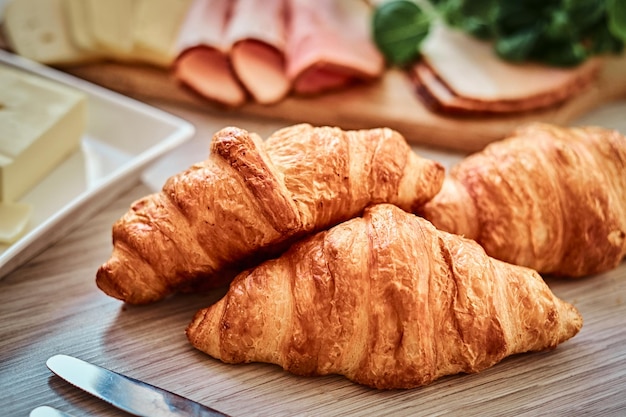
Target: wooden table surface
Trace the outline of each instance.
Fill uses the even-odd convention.
[[[148,306],[128,306],[103,294],[95,285],[95,272],[111,253],[111,224],[125,212],[132,201],[150,192],[168,171],[198,159],[198,152],[204,153],[211,133],[225,125],[234,124],[266,135],[279,126],[270,122],[202,114],[197,111],[165,107],[193,122],[198,129],[196,137],[175,152],[140,183],[133,184],[110,205],[0,281],[0,416],[25,416],[38,405],[50,405],[77,416],[120,416],[127,415],[75,388],[54,375],[45,367],[45,361],[54,354],[65,353],[154,384],[201,402],[233,416],[252,416],[433,415],[527,416],[546,415],[626,415],[626,269],[626,261],[611,272],[574,281],[546,279],[556,295],[575,304],[585,318],[584,327],[578,335],[552,351],[518,355],[478,374],[447,377],[423,388],[409,390],[377,391],[353,383],[340,376],[308,378],[291,375],[276,366],[267,364],[226,365],[194,349],[186,340],[184,329],[196,311],[219,298],[223,291],[202,295],[177,296]],[[425,150],[422,152],[449,165],[462,156]]]

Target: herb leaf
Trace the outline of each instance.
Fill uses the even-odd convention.
[[[593,54],[602,54],[609,53],[618,54],[622,52],[624,48],[624,43],[613,35],[610,31],[605,18],[595,27],[590,29],[589,34],[587,35],[591,45],[589,50]]]
[[[434,2],[446,21],[452,25],[458,27],[471,34],[479,38],[486,39],[493,36],[492,27],[498,8],[498,0],[483,0],[479,1],[473,0],[439,0]]]
[[[626,2],[623,0],[606,0],[606,6],[608,14],[608,26],[610,31],[614,36],[618,38],[624,42],[626,42]]]
[[[406,0],[386,2],[376,10],[373,19],[373,38],[379,49],[390,63],[401,66],[416,60],[420,56],[419,47],[428,34],[431,18],[425,13],[413,2]]]
[[[573,43],[570,41],[564,40],[566,41],[542,42],[537,42],[542,46],[534,50],[530,57],[533,61],[538,61],[551,66],[564,67],[571,67],[580,64],[589,57],[588,50],[580,43]]]
[[[571,34],[584,32],[591,27],[596,25],[602,20],[606,13],[605,0],[562,0],[562,7],[556,11],[562,13],[567,20],[568,29]]]
[[[577,65],[593,55],[609,53],[622,53],[626,44],[626,0],[429,0],[435,13],[427,13],[414,0],[389,0],[375,10],[373,22],[373,36],[378,47],[391,64],[402,66],[409,64],[419,58],[419,49],[428,32],[432,20],[441,18],[448,24],[476,37],[493,42],[495,52],[503,59],[514,62],[534,61],[554,66],[570,66]]]
[[[531,53],[539,37],[539,32],[534,26],[526,29],[521,30],[506,37],[502,37],[496,40],[495,45],[495,50],[498,55],[506,60],[517,62],[525,61]]]

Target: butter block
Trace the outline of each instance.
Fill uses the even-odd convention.
[[[18,238],[22,236],[26,229],[32,213],[33,208],[31,205],[23,203],[12,203],[6,204],[0,203],[0,244],[10,244],[15,242]]]
[[[0,65],[0,202],[9,203],[15,202],[19,199],[68,156],[79,147],[82,135],[86,128],[87,112],[87,99],[83,93],[56,82],[4,65]]]

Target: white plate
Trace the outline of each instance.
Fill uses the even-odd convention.
[[[4,276],[67,232],[72,227],[83,221],[138,181],[142,171],[147,165],[193,136],[195,129],[192,124],[168,113],[69,75],[0,50],[0,62],[68,85],[84,92],[88,99],[88,122],[86,131],[82,138],[81,147],[20,200],[33,205],[33,214],[26,232],[19,240],[11,245],[0,245],[0,279]]]

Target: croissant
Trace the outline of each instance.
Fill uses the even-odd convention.
[[[618,265],[626,254],[626,138],[616,131],[595,127],[566,128],[537,123],[520,128],[507,139],[493,143],[480,152],[471,155],[452,168],[439,194],[416,212],[432,222],[437,228],[473,239],[480,243],[490,256],[512,263],[527,266],[544,274],[579,277],[610,270]]]
[[[189,340],[194,347],[227,363],[267,362],[276,364],[293,373],[303,375],[341,374],[358,383],[381,389],[410,388],[427,384],[446,375],[478,372],[513,354],[553,348],[576,334],[582,326],[582,319],[575,307],[555,297],[536,271],[490,258],[476,242],[438,230],[426,220],[387,203],[367,208],[363,215],[299,241],[281,256],[239,274],[221,300],[196,314],[186,331]]]
[[[208,159],[168,179],[161,191],[138,200],[112,227],[113,251],[109,260],[98,269],[96,280],[98,287],[107,294],[132,304],[147,303],[161,299],[175,292],[205,289],[227,284],[229,275],[223,271],[255,263],[286,249],[290,243],[305,235],[359,215],[368,204],[386,202],[394,204],[408,211],[417,209],[439,191],[445,174],[443,166],[415,154],[401,135],[390,129],[347,131],[330,127],[317,127],[301,124],[279,130],[264,142],[255,134],[233,127],[223,129],[214,135]]]

